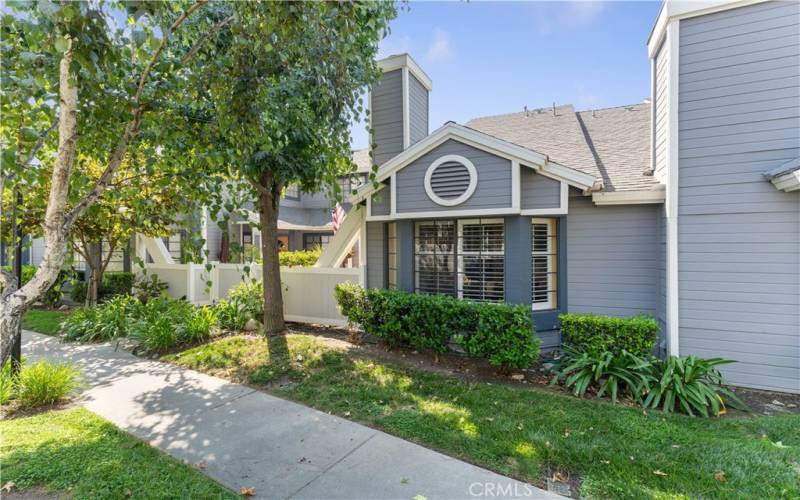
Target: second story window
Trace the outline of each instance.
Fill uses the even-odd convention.
[[[297,185],[290,185],[285,188],[284,193],[284,198],[294,200],[299,200],[300,194],[299,189]]]

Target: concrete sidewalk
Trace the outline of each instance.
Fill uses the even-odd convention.
[[[544,491],[378,431],[250,388],[169,364],[141,359],[106,344],[96,345],[62,344],[56,338],[26,331],[23,335],[23,352],[28,359],[47,358],[78,363],[89,386],[80,399],[87,408],[178,459],[199,466],[206,474],[237,492],[242,487],[254,487],[258,498],[303,499],[411,499],[418,495],[428,499],[497,498],[561,498]]]

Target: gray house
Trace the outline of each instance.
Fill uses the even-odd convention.
[[[724,369],[727,378],[736,385],[800,393],[800,54],[800,3],[740,1],[664,4],[647,45],[652,64],[652,97],[644,102],[608,109],[580,110],[564,105],[473,119],[464,125],[450,123],[430,132],[428,118],[432,82],[410,56],[402,54],[379,61],[385,74],[371,92],[371,120],[378,185],[363,185],[352,200],[359,208],[348,216],[361,217],[362,259],[369,287],[394,287],[412,292],[443,293],[470,300],[504,301],[529,305],[544,347],[553,348],[560,344],[558,313],[589,312],[622,316],[649,314],[661,322],[661,353],[729,358],[738,361]]]

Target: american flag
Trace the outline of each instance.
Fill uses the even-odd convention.
[[[332,214],[332,224],[334,232],[338,231],[345,216],[345,212],[342,206],[337,202],[335,207],[332,211],[331,216]]]

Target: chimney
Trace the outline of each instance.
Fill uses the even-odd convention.
[[[377,61],[383,75],[370,91],[370,126],[372,130],[371,142],[374,148],[373,156],[376,163],[381,165],[428,135],[429,107],[429,96],[432,86],[430,79],[413,59],[407,54],[399,54]]]

